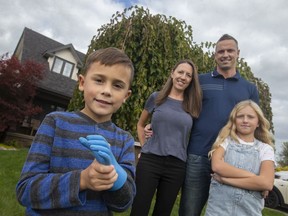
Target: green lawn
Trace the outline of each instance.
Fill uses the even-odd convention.
[[[0,173],[0,216],[24,216],[24,207],[18,204],[15,193],[15,187],[20,175],[20,173],[28,151],[27,149],[15,150],[8,151],[0,150],[0,168],[1,166]],[[284,213],[280,213],[271,209],[265,208],[263,212],[263,216],[284,216]],[[178,197],[174,206],[171,216],[177,216],[178,214],[179,201],[179,197]],[[115,213],[116,216],[129,216],[129,211],[122,213]],[[150,211],[152,213],[152,207]],[[155,203],[153,202],[152,206]]]
[[[24,216],[24,207],[18,204],[16,199],[15,188],[21,172],[24,161],[25,161],[28,150],[9,150],[5,151],[0,149],[0,165],[1,163],[0,176],[0,216]]]

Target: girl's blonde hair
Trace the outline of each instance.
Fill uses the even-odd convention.
[[[258,121],[259,127],[257,127],[254,133],[254,137],[258,140],[262,141],[264,143],[274,146],[273,141],[273,137],[269,130],[270,130],[270,123],[265,117],[260,107],[256,103],[251,100],[246,100],[236,104],[230,114],[229,119],[225,126],[223,127],[219,133],[217,138],[213,145],[211,150],[208,154],[209,157],[211,157],[213,152],[214,151],[223,143],[225,139],[229,136],[234,140],[239,143],[239,141],[236,134],[236,116],[239,111],[248,106],[250,106],[256,113],[258,117]]]

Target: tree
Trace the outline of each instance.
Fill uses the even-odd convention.
[[[288,166],[288,142],[283,142],[282,146],[282,150],[279,155],[280,156],[280,160],[278,161],[277,161],[281,167],[283,167]]]
[[[36,86],[37,82],[43,78],[43,73],[44,67],[36,62],[31,61],[27,61],[23,63],[23,64],[19,62],[17,58],[13,57],[10,59],[0,60],[0,134],[3,135],[9,128],[14,127],[18,124],[22,122],[25,116],[29,116],[34,115],[40,112],[41,108],[33,105],[33,99],[35,95],[36,91]]]
[[[112,46],[122,49],[131,59],[134,65],[136,73],[132,87],[132,95],[125,105],[120,108],[117,113],[113,115],[113,121],[121,127],[130,131],[136,138],[136,125],[141,112],[144,106],[145,101],[152,92],[160,89],[166,80],[173,65],[179,60],[185,58],[192,59],[196,64],[200,73],[212,70],[215,66],[213,55],[215,44],[208,42],[204,42],[199,45],[193,42],[192,27],[184,22],[173,17],[168,17],[158,14],[154,15],[150,14],[149,10],[137,6],[133,6],[125,9],[122,13],[118,12],[112,16],[112,18],[108,24],[101,26],[97,34],[92,39],[87,54],[88,55],[96,49]],[[257,84],[260,94],[265,94],[265,99],[261,98],[261,104],[268,119],[272,121],[272,117],[270,105],[270,95],[269,90],[262,81],[254,77],[246,62],[242,59],[237,63],[240,69],[240,73],[253,82]],[[76,88],[73,97],[68,108],[70,110],[80,110],[83,106],[83,95]]]

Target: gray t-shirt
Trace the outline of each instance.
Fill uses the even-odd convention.
[[[186,162],[187,156],[187,148],[189,140],[191,129],[193,124],[193,120],[190,114],[189,114],[183,110],[182,101],[176,100],[168,97],[164,103],[159,106],[155,106],[155,100],[157,96],[157,92],[155,92],[150,95],[145,104],[144,109],[148,111],[152,116],[151,124],[153,132],[153,136],[146,141],[142,148],[142,153],[149,153],[161,156],[174,156]]]

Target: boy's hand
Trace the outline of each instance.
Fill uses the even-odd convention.
[[[119,165],[111,151],[109,143],[107,142],[105,138],[99,135],[89,135],[91,136],[87,136],[87,139],[82,137],[79,138],[80,142],[91,150],[99,163],[106,165],[113,165],[118,175],[118,177],[112,188],[109,190],[114,191],[120,189],[124,184],[125,183],[127,178],[127,174],[125,170]]]
[[[86,138],[82,137],[79,138],[79,140],[83,146],[84,145],[87,148],[92,151],[93,154],[98,162],[104,165],[110,165],[111,163],[109,156],[104,153],[104,154],[101,153],[95,150],[94,152],[90,147],[93,143],[93,145],[97,145],[105,147],[109,149],[110,149],[110,145],[109,144],[103,136],[97,135],[88,135]],[[91,142],[88,141],[91,140]]]
[[[109,166],[103,165],[97,162],[97,160],[94,160],[86,169],[81,172],[80,177],[80,191],[84,190],[89,189],[96,191],[102,191],[111,189],[116,180],[117,180],[118,176],[115,169],[112,165]]]

